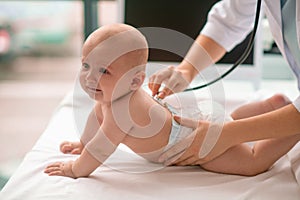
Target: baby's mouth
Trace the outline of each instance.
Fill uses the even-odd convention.
[[[102,90],[95,88],[86,86],[88,87],[86,88],[90,91],[95,92],[101,92]]]

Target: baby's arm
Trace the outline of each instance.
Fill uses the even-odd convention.
[[[66,154],[68,153],[71,154],[81,154],[82,150],[83,150],[84,146],[82,141],[90,141],[95,135],[100,127],[100,126],[102,122],[102,116],[99,114],[96,115],[95,109],[93,109],[89,115],[87,120],[85,128],[81,138],[81,141],[75,141],[73,142],[69,141],[65,141],[61,143],[60,147],[60,151]]]
[[[112,143],[108,136],[104,132],[102,128],[100,128],[94,138],[86,144],[80,156],[76,161],[62,162],[57,162],[46,167],[45,172],[50,175],[66,176],[71,178],[86,177],[88,176],[99,166],[116,150],[117,144]]]
[[[62,162],[57,162],[46,167],[45,172],[50,175],[66,176],[74,178],[83,177],[87,177],[99,166],[114,152],[117,147],[123,140],[126,135],[119,130],[112,122],[104,123],[101,126],[98,130],[95,136],[89,141],[82,141],[85,146],[80,157],[76,161]]]
[[[101,163],[92,156],[89,152],[84,149],[80,157],[75,161],[62,162],[58,162],[48,165],[44,171],[46,173],[50,176],[64,176],[74,178],[82,177],[87,176],[94,171],[97,167],[101,165]]]

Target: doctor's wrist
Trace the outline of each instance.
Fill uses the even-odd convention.
[[[229,148],[242,143],[249,142],[241,130],[239,130],[239,123],[241,123],[237,120],[233,121],[231,121],[224,124],[223,131],[222,129],[223,138],[226,138],[226,143],[229,150]]]
[[[190,83],[198,74],[199,72],[194,66],[185,60],[183,60],[178,66],[176,69],[176,70],[181,72],[186,80]]]

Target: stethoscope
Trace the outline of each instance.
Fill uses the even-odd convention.
[[[185,91],[189,91],[196,90],[207,87],[207,86],[211,85],[216,82],[222,79],[228,75],[229,74],[242,63],[243,63],[248,56],[252,48],[254,43],[254,39],[256,34],[259,20],[260,14],[261,4],[261,0],[258,0],[257,3],[256,9],[256,13],[254,25],[253,30],[251,34],[250,39],[246,48],[244,52],[238,60],[233,64],[231,68],[227,70],[227,71],[217,78],[205,84],[184,90]]]

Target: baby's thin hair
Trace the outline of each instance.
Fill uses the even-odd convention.
[[[139,40],[140,43],[141,41],[146,44],[144,46],[148,47],[147,42],[144,36],[135,28],[129,25],[116,23],[117,24],[112,24],[103,26],[99,28],[89,35],[85,42],[82,50],[83,56],[84,57],[86,56],[98,45],[109,38],[122,32],[129,31],[134,31],[132,32],[138,35],[135,39]],[[148,58],[148,48],[143,48],[135,50],[134,50],[137,54],[136,58],[139,63],[147,62]]]

